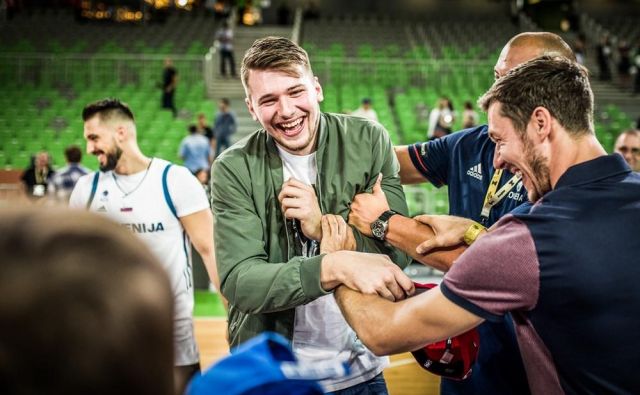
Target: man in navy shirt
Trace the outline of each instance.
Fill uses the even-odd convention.
[[[527,212],[530,206],[525,197],[527,192],[519,178],[506,169],[496,173],[493,164],[495,145],[489,137],[487,125],[464,130],[433,141],[395,148],[401,166],[400,175],[403,184],[413,184],[428,181],[438,187],[448,184],[450,214],[472,219],[488,227],[494,224],[501,217],[517,208],[518,212]],[[468,379],[461,381],[442,379],[441,394],[468,394],[507,395],[528,393],[528,387],[511,320],[507,318],[503,321],[485,323],[479,327],[481,346],[477,361],[473,367],[473,373]],[[454,258],[462,251],[461,247],[453,251],[442,250],[423,256],[423,246],[419,246],[420,253],[415,249],[421,241],[427,240],[425,246],[438,242],[439,234],[435,239],[430,228],[419,224],[417,220],[391,214],[387,219],[385,240],[410,254],[414,259],[444,271],[448,270]],[[575,61],[575,57],[569,46],[557,35],[550,33],[522,33],[512,38],[504,47],[494,69],[496,79],[500,78],[517,65],[547,53],[556,53]],[[351,207],[350,223],[366,234],[371,235],[370,225],[380,221],[379,217],[388,210],[385,197],[375,191],[371,194],[356,195]],[[430,225],[431,219],[427,216],[418,218]],[[495,196],[494,201],[489,200],[489,192]]]
[[[483,322],[500,320],[508,312],[512,313],[531,391],[535,394],[639,394],[640,390],[636,369],[640,364],[640,316],[639,267],[636,263],[640,252],[640,238],[628,236],[640,234],[640,175],[633,172],[619,154],[607,155],[595,136],[593,122],[593,97],[586,69],[566,59],[545,56],[520,66],[498,81],[479,101],[489,116],[489,135],[496,144],[496,166],[520,175],[534,204],[529,214],[507,215],[462,254],[446,275],[440,287],[395,304],[374,296],[363,295],[343,287],[336,291],[336,297],[346,319],[369,348],[379,354],[408,351],[465,331]],[[472,220],[453,217],[448,224],[463,234]]]

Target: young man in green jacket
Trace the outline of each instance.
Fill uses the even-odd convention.
[[[350,202],[356,194],[372,189],[379,176],[391,210],[406,215],[408,211],[398,175],[399,167],[387,131],[377,122],[349,116],[321,113],[319,104],[323,99],[322,87],[312,72],[306,51],[288,39],[269,37],[256,41],[244,56],[242,68],[242,80],[250,113],[264,127],[226,150],[212,166],[212,203],[215,219],[215,243],[222,293],[229,301],[229,340],[232,347],[264,331],[275,331],[291,339],[295,353],[302,361],[310,363],[335,358],[350,362],[350,376],[322,382],[325,390],[338,393],[346,389],[386,395],[386,388],[381,372],[388,362],[387,358],[379,358],[363,347],[340,313],[332,294],[333,289],[341,284],[364,293],[381,295],[391,300],[398,300],[413,292],[413,284],[401,269],[410,262],[407,255],[383,242],[386,220],[390,213],[383,214],[378,224],[380,239],[368,238],[346,225]],[[323,234],[332,233],[340,236],[323,240]],[[354,251],[377,254],[358,254]]]

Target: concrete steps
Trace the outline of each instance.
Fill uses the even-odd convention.
[[[246,51],[253,43],[257,39],[268,36],[275,36],[290,37],[292,32],[291,27],[273,26],[266,26],[250,27],[238,26],[234,31],[234,57],[237,76],[234,78],[227,76],[226,78],[221,76],[219,70],[219,59],[216,54],[213,60],[215,65],[212,83],[207,87],[208,95],[211,99],[218,100],[224,97],[229,98],[231,103],[231,109],[236,113],[238,124],[238,131],[232,138],[232,143],[242,138],[261,127],[259,124],[253,120],[244,102],[245,94],[240,77],[240,68],[243,56]]]

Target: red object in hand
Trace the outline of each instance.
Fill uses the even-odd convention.
[[[472,366],[475,362],[478,354],[480,341],[478,331],[474,328],[464,333],[454,337],[425,346],[412,352],[415,359],[424,369],[434,374],[451,379],[463,380],[470,376],[472,372]],[[437,286],[436,284],[420,284],[414,282],[416,291],[414,295],[419,294]]]

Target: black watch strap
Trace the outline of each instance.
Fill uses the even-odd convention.
[[[384,241],[388,230],[388,222],[391,216],[397,214],[395,211],[389,210],[381,214],[371,225],[371,229],[373,237],[381,241]]]
[[[384,212],[379,216],[378,220],[385,221],[385,222],[389,220],[391,216],[392,216],[398,213],[392,210],[389,210]]]

